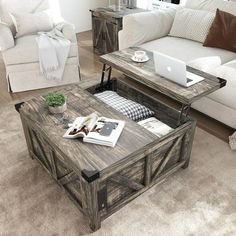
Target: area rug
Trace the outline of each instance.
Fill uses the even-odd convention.
[[[50,235],[77,236],[83,235],[104,236],[179,236],[194,235],[209,236],[236,235],[236,152],[232,152],[227,144],[202,130],[197,128],[195,137],[190,165],[188,169],[179,171],[159,186],[155,186],[148,191],[108,218],[102,224],[102,228],[93,234],[87,225],[87,221],[68,198],[63,191],[42,168],[37,162],[29,158],[19,115],[11,105],[0,106],[0,236]]]

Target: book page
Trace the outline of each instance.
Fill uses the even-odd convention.
[[[94,127],[84,139],[85,142],[88,142],[102,145],[111,146],[113,147],[116,143],[124,127],[124,122],[119,120],[110,119],[102,117],[98,119]],[[112,123],[114,128],[110,134],[111,135],[106,136],[99,134],[106,123]]]
[[[95,113],[92,113],[92,114],[86,117],[80,117],[76,118],[76,120],[70,126],[70,127],[64,135],[63,137],[66,138],[74,138],[85,137],[93,128],[95,124],[98,117]]]

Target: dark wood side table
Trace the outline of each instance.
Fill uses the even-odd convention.
[[[96,8],[98,9],[90,10],[92,15],[92,23],[93,41],[93,45],[95,53],[102,54],[104,54],[119,50],[118,33],[123,27],[123,17],[126,15],[142,12],[145,12],[146,10],[138,8],[134,9],[130,9],[126,8],[118,12],[113,11],[108,8]]]

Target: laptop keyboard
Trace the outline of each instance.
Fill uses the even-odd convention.
[[[194,80],[187,78],[187,83],[192,82]]]

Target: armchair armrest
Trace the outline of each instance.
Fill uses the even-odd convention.
[[[123,29],[119,33],[119,50],[133,46],[137,46],[143,43],[156,39],[166,36],[169,32],[173,23],[176,11],[177,10],[172,8],[170,9],[165,9],[139,13],[124,16],[123,21]]]
[[[15,44],[13,35],[10,29],[6,24],[2,23],[0,23],[0,51],[4,51],[10,48],[14,47]]]
[[[61,31],[65,38],[69,40],[73,43],[77,43],[77,41],[75,29],[74,25],[71,24],[65,21],[58,23],[56,26],[57,29]]]

